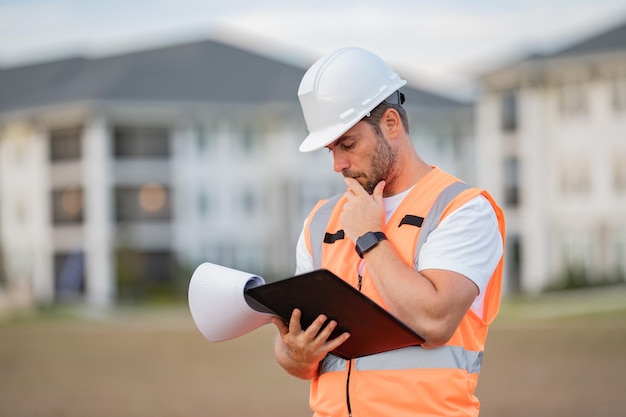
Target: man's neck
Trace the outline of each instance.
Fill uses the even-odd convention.
[[[391,184],[386,184],[383,197],[390,197],[396,195],[405,191],[412,187],[419,182],[430,173],[433,169],[430,165],[426,164],[416,153],[413,153],[413,157],[400,166],[399,174]]]

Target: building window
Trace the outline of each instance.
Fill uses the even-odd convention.
[[[199,190],[196,196],[198,211],[200,218],[204,219],[208,218],[214,209],[213,201],[209,193],[205,190]]]
[[[584,86],[576,84],[577,85],[567,85],[562,87],[559,92],[559,110],[561,115],[565,117],[583,116],[588,113],[587,95]]]
[[[262,245],[246,244],[241,243],[235,244],[226,242],[214,245],[206,242],[203,246],[203,258],[221,264],[230,266],[245,271],[259,271],[258,274],[265,270],[266,266],[267,253]]]
[[[520,201],[519,194],[520,194],[519,185],[519,163],[517,157],[511,157],[505,160],[504,174],[505,198],[505,205],[509,207],[517,207]]]
[[[507,238],[506,245],[507,259],[508,261],[507,266],[508,286],[510,291],[516,293],[521,291],[522,250],[521,239],[520,235],[513,235]]]
[[[264,259],[266,259],[266,254],[265,254],[262,246],[254,245],[243,245],[233,252],[235,258],[234,263],[239,269],[247,271],[263,271],[265,267],[264,263]]]
[[[17,223],[22,225],[26,223],[27,221],[27,212],[28,214],[26,199],[24,198],[19,198],[16,203],[15,210],[15,218]]]
[[[119,297],[122,299],[133,299],[156,295],[175,294],[176,288],[175,272],[176,260],[173,254],[168,250],[142,251],[131,248],[118,248],[116,252],[116,261]]]
[[[501,117],[501,127],[502,131],[507,132],[516,132],[518,125],[518,103],[517,94],[514,92],[506,92],[501,97],[501,107],[500,111]]]
[[[266,137],[274,135],[280,132],[281,128],[285,123],[284,117],[280,115],[276,114],[267,114],[259,120],[258,125],[257,131],[260,131]]]
[[[171,208],[170,193],[168,188],[156,183],[147,183],[139,187],[126,187],[120,186],[115,189],[115,197],[116,219],[119,222],[127,221],[160,220],[169,220],[171,217]]]
[[[71,224],[79,224],[83,222],[84,210],[83,190],[79,187],[68,187],[66,188],[52,191],[52,220],[54,225]]]
[[[240,193],[239,197],[238,206],[241,213],[247,216],[253,216],[258,209],[259,204],[257,196],[253,189],[247,188]]]
[[[592,237],[590,232],[582,230],[567,230],[562,232],[561,237],[561,253],[563,261],[564,271],[563,271],[566,284],[572,286],[579,286],[588,280],[588,274],[591,270],[594,254],[592,242]]]
[[[115,158],[168,158],[170,154],[169,129],[165,127],[139,127],[117,126],[113,128],[114,154]]]
[[[611,83],[611,103],[613,108],[616,113],[622,113],[626,111],[626,77],[620,77],[618,78],[614,78]]]
[[[209,124],[205,123],[203,124],[197,124],[194,129],[197,143],[197,148],[199,152],[203,152],[209,148],[215,140],[217,134],[217,130],[216,126]]]
[[[78,160],[81,158],[82,152],[82,127],[76,127],[72,128],[54,129],[49,131],[49,137],[50,161],[54,162]]]
[[[307,216],[315,205],[321,200],[326,198],[330,195],[333,195],[342,192],[345,188],[342,181],[334,182],[336,181],[318,182],[304,182],[294,183],[288,187],[290,198],[294,195],[294,211],[299,217],[303,218]]]
[[[258,147],[260,138],[256,134],[256,129],[248,124],[244,124],[239,132],[239,139],[240,147],[244,155],[252,155],[257,147]]]
[[[616,193],[621,194],[626,193],[626,154],[614,154],[613,159],[613,182]]]
[[[81,298],[85,291],[85,261],[83,251],[74,251],[72,252],[55,253],[54,258],[55,280],[55,298],[59,301],[69,301]]]
[[[614,231],[613,244],[614,258],[614,269],[617,276],[616,278],[621,279],[622,281],[626,280],[626,229],[620,228]]]
[[[567,158],[562,159],[560,174],[560,181],[561,191],[563,195],[576,196],[585,196],[590,193],[591,185],[591,173],[589,161],[583,156]]]

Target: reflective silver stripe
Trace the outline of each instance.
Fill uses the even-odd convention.
[[[347,362],[346,360],[337,356],[332,354],[328,354],[320,363],[319,368],[319,374],[320,376],[325,373],[342,371],[346,370]]]
[[[430,349],[426,349],[419,346],[414,346],[390,351],[355,359],[354,369],[359,371],[372,370],[397,370],[420,369],[457,369],[464,370],[470,373],[480,373],[482,362],[483,352],[467,350],[459,346],[446,346]],[[346,360],[330,354],[322,362],[319,369],[320,377],[323,373],[344,371],[346,367]]]
[[[422,225],[414,253],[414,266],[417,270],[418,262],[418,255],[429,234],[438,226],[443,212],[450,202],[462,192],[472,187],[462,182],[457,182],[450,185],[441,191],[435,202],[431,208]]]
[[[310,241],[312,252],[312,256],[314,269],[320,269],[322,264],[322,245],[330,217],[337,202],[343,194],[338,194],[328,199],[324,204],[322,204],[311,219],[309,226],[310,237],[311,241]]]

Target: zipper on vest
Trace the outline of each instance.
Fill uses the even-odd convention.
[[[352,413],[350,399],[350,394],[349,390],[350,386],[350,380],[352,365],[354,359],[350,359],[349,361],[348,368],[346,384],[346,397],[348,416],[352,417]],[[358,274],[357,290],[361,291],[362,283],[362,275]]]

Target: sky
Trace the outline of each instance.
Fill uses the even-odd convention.
[[[462,91],[480,74],[532,52],[549,52],[626,20],[626,0],[429,0],[320,0],[312,1],[262,0],[0,0],[0,67],[8,67],[79,55],[95,57],[170,44],[207,39],[224,40],[305,67],[327,51],[344,46],[360,46],[371,50],[387,60],[398,73],[410,82],[442,91]]]

